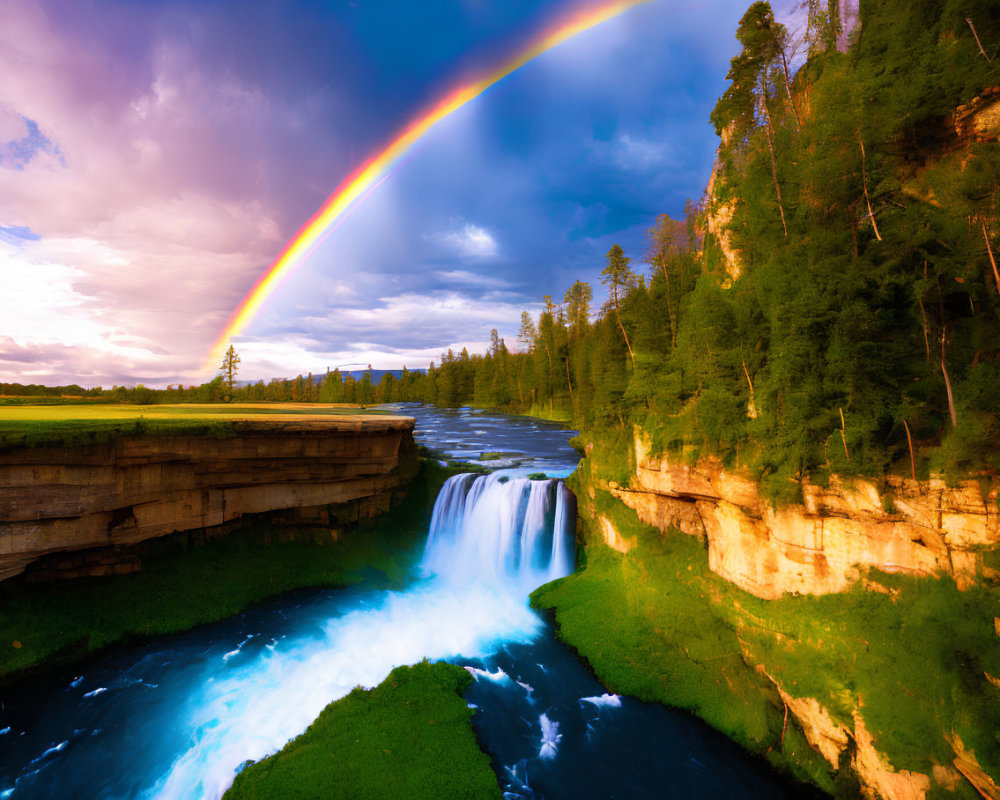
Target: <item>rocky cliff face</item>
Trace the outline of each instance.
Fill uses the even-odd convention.
[[[146,437],[82,447],[24,449],[5,452],[0,460],[0,581],[15,576],[45,556],[45,569],[69,576],[129,572],[139,568],[135,557],[118,556],[114,549],[177,531],[216,527],[253,513],[280,512],[286,521],[345,522],[367,517],[387,508],[394,494],[415,474],[417,462],[410,417],[357,416],[323,421],[243,423],[238,438]]]
[[[671,646],[705,671],[692,705],[710,708],[725,691],[712,689],[710,662],[727,664],[719,671],[727,684],[744,667],[767,678],[761,694],[776,693],[773,702],[784,718],[776,750],[793,727],[828,765],[830,775],[852,774],[863,796],[876,800],[918,800],[947,793],[1000,800],[995,754],[996,677],[990,641],[1000,634],[1000,619],[989,604],[983,614],[975,599],[997,574],[991,566],[1000,547],[996,478],[950,486],[939,480],[923,481],[890,478],[881,487],[865,480],[832,480],[829,486],[804,485],[802,503],[777,509],[761,496],[755,482],[708,458],[691,467],[650,453],[641,431],[635,442],[635,471],[625,487],[601,478],[594,466],[578,473],[582,531],[588,547],[605,545],[622,554],[621,569],[644,587],[632,593],[628,582],[621,591],[620,610],[651,629],[668,644],[641,668],[650,672],[679,670],[669,656]],[[938,605],[921,632],[935,636],[933,643],[911,638],[904,648],[915,583],[894,588],[895,583],[869,574],[870,569],[920,576],[950,575],[972,597],[962,611]],[[692,601],[685,611],[691,617],[730,626],[736,643],[731,654],[696,649],[670,617],[656,616],[659,607],[648,599],[651,591]],[[669,548],[656,549],[636,526],[598,495],[606,491],[635,511],[641,521],[662,531],[679,530],[706,543],[708,569],[724,580],[703,578]],[[885,615],[877,623],[842,622],[858,612],[857,593],[844,595],[843,611],[835,610],[836,597],[823,605],[789,595],[833,595],[859,584],[884,602],[865,607]],[[918,659],[927,647],[926,676],[893,671],[895,659]],[[729,581],[765,602],[726,592],[721,587]],[[971,634],[964,639],[950,631],[968,619]],[[972,703],[984,711],[981,717],[968,716]],[[785,754],[794,763],[799,757],[794,749]]]
[[[642,437],[635,438],[637,472],[629,487],[609,486],[612,493],[638,513],[640,519],[665,531],[669,527],[707,538],[710,569],[760,598],[773,599],[786,594],[823,594],[843,591],[862,578],[867,568],[923,575],[945,573],[953,576],[960,586],[996,573],[988,564],[990,554],[1000,547],[997,480],[964,482],[952,488],[940,480],[920,481],[891,477],[881,494],[873,483],[862,480],[832,480],[827,488],[812,484],[803,485],[804,503],[776,509],[762,499],[754,482],[724,469],[720,462],[708,459],[693,467],[650,455]]]

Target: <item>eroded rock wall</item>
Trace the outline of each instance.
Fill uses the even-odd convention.
[[[760,598],[773,599],[786,594],[823,594],[847,590],[868,568],[919,575],[950,574],[962,586],[993,572],[986,562],[988,554],[1000,546],[996,480],[964,482],[952,488],[940,480],[918,481],[890,476],[882,492],[871,481],[832,479],[829,486],[803,485],[803,503],[776,509],[761,497],[755,482],[726,470],[719,461],[706,459],[694,467],[650,455],[641,436],[636,436],[636,473],[629,487],[608,486],[614,495],[636,511],[643,521],[664,530],[670,527],[707,538],[710,569]]]
[[[35,561],[52,554],[100,549],[87,563],[92,574],[135,571],[134,560],[100,556],[101,550],[132,544],[178,531],[216,527],[251,514],[281,512],[285,520],[325,521],[335,506],[363,519],[387,508],[392,497],[415,474],[417,463],[412,418],[370,416],[337,418],[323,422],[242,422],[239,436],[227,439],[196,437],[146,437],[82,447],[21,449],[0,454],[0,582],[20,573]]]

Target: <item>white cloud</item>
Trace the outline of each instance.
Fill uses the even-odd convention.
[[[247,166],[245,155],[255,147],[253,131],[270,123],[269,103],[257,89],[199,70],[185,47],[160,41],[150,56],[149,71],[133,70],[124,78],[101,46],[82,46],[69,34],[55,32],[39,7],[16,1],[0,8],[0,73],[10,78],[0,89],[0,143],[26,136],[29,119],[51,146],[34,151],[15,169],[0,168],[0,225],[28,227],[41,238],[0,250],[0,332],[24,352],[45,352],[45,361],[30,365],[30,374],[53,382],[78,372],[81,353],[95,366],[104,360],[99,382],[138,380],[163,375],[197,379],[202,356],[251,278],[260,272],[284,241],[279,209]],[[65,359],[56,358],[56,343],[65,348]],[[17,379],[17,369],[8,366],[5,377]]]
[[[341,308],[335,311],[317,308],[292,320],[284,319],[280,328],[261,332],[259,337],[246,336],[236,339],[235,345],[241,356],[243,372],[246,376],[298,374],[351,363],[371,364],[376,368],[422,367],[430,361],[439,361],[441,353],[450,347],[457,352],[467,346],[470,353],[483,352],[488,345],[491,328],[496,327],[511,349],[515,347],[521,312],[526,306],[502,295],[489,294],[483,297],[472,297],[456,291],[438,291],[433,293],[413,292],[373,299],[367,307]],[[539,311],[538,304],[528,304],[527,309],[535,315]]]
[[[470,223],[466,223],[461,230],[439,235],[434,238],[451,249],[462,257],[474,259],[492,257],[498,255],[498,246],[496,241],[486,229]]]
[[[435,272],[435,276],[447,283],[477,288],[492,289],[506,288],[512,285],[509,281],[495,276],[483,275],[466,270],[442,270]]]
[[[654,168],[671,166],[676,160],[676,153],[669,141],[635,137],[628,133],[621,133],[610,141],[594,140],[590,145],[597,162],[608,163],[621,170],[645,173]]]

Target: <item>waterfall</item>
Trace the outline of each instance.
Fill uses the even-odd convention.
[[[569,574],[574,565],[575,497],[559,480],[534,480],[493,473],[485,476],[462,474],[448,478],[435,504],[423,562],[424,573],[458,583],[515,584],[528,591],[544,583]]]

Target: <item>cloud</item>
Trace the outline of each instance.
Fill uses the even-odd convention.
[[[495,276],[483,275],[465,270],[440,270],[435,272],[436,277],[446,283],[470,287],[495,289],[508,287],[512,285],[509,281]]]
[[[373,364],[375,368],[422,367],[432,360],[439,361],[441,353],[450,347],[457,352],[466,347],[472,352],[482,352],[489,343],[491,329],[496,327],[512,348],[520,322],[521,310],[526,308],[536,315],[541,308],[538,303],[524,304],[500,291],[475,298],[459,291],[443,290],[431,292],[409,292],[372,299],[367,306],[343,308],[332,311],[319,306],[303,310],[297,317],[284,316],[272,326],[259,330],[257,336],[247,337],[240,350],[246,375],[292,375],[350,363]]]
[[[467,222],[461,230],[437,235],[434,239],[452,250],[463,258],[474,259],[489,258],[498,255],[498,247],[497,243],[491,234],[483,228]]]
[[[49,359],[32,371],[37,375],[66,375],[82,348],[89,354],[104,354],[110,377],[131,363],[143,375],[196,373],[199,358],[250,280],[268,263],[283,241],[283,209],[275,206],[246,155],[255,131],[270,124],[269,102],[258,91],[229,75],[206,74],[184,44],[162,38],[141,69],[121,70],[109,50],[56,31],[36,5],[14,2],[0,11],[0,73],[5,75],[2,104],[8,124],[12,111],[22,117],[25,135],[0,147],[0,192],[0,239],[11,246],[2,251],[2,331],[28,348],[62,344],[67,352],[62,363]]]

